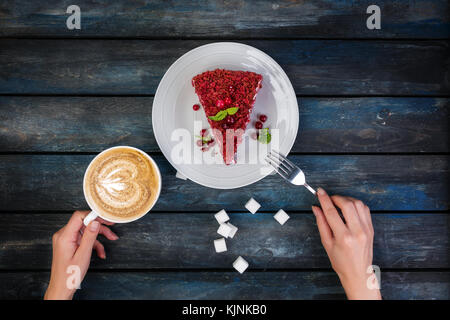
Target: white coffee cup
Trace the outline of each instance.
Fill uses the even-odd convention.
[[[160,195],[162,182],[161,175],[158,167],[156,163],[148,154],[141,150],[134,147],[126,146],[116,146],[105,150],[98,154],[90,163],[85,172],[83,182],[83,191],[85,199],[92,211],[87,215],[83,221],[86,226],[92,221],[99,217],[107,221],[114,223],[126,223],[134,221],[141,218],[147,214],[153,207],[157,201]],[[157,174],[159,183],[158,188],[157,194],[152,205],[146,213],[137,217],[133,217],[128,220],[124,219],[119,220],[115,220],[110,217],[106,217],[93,209],[94,207],[87,196],[85,186],[85,180],[88,172],[91,166],[95,161],[98,157],[107,152],[114,149],[118,149],[120,148],[130,149],[138,152],[148,159],[151,163]]]

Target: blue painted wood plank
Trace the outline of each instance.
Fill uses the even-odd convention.
[[[353,196],[366,202],[372,210],[449,210],[448,187],[449,161],[448,156],[378,155],[360,155],[346,156],[334,155],[318,156],[294,155],[289,158],[303,169],[310,184],[314,187],[322,186],[331,193]],[[0,155],[0,201],[3,210],[69,210],[87,208],[81,188],[84,172],[94,155]],[[185,181],[175,178],[175,171],[163,156],[157,154],[153,156],[160,168],[163,178],[162,194],[154,209],[161,211],[217,211],[223,208],[237,211],[242,210],[249,198],[253,197],[262,204],[262,210],[277,210],[281,207],[287,210],[309,210],[316,201],[315,197],[302,187],[294,187],[275,175],[269,176],[250,186],[229,190],[218,190],[200,186],[190,181]]]
[[[297,153],[320,152],[358,153],[365,152],[449,152],[449,130],[448,123],[450,104],[449,98],[372,98],[329,98],[309,97],[298,99],[300,118],[299,131],[292,151]],[[0,152],[99,152],[106,148],[117,145],[131,145],[154,153],[159,151],[152,129],[151,108],[154,99],[150,97],[32,97],[0,96]],[[190,105],[185,107],[191,109]]]
[[[0,3],[0,36],[19,37],[126,37],[213,38],[368,38],[449,38],[449,3],[444,0],[418,0],[414,1],[400,0],[395,1],[383,0],[375,1],[381,10],[381,30],[369,30],[366,26],[366,20],[369,16],[366,12],[367,7],[375,3],[368,0],[359,1],[355,0],[338,1],[332,0],[296,1],[281,0],[242,1],[225,2],[218,0],[209,1],[197,0],[167,2],[160,0],[131,1],[123,0],[115,0],[114,3],[102,1],[79,0],[75,3],[82,9],[81,30],[67,30],[66,25],[68,2],[60,0],[32,1],[4,0]]]
[[[232,224],[239,228],[234,238],[226,240],[228,251],[220,254],[215,253],[213,241],[221,236],[216,233],[218,225],[212,213],[151,213],[135,223],[112,226],[121,239],[114,242],[99,238],[105,246],[107,259],[103,260],[94,256],[90,269],[129,269],[230,269],[232,263],[237,256],[242,255],[249,263],[252,270],[332,268],[321,243],[315,220],[312,213],[290,213],[290,218],[282,227],[273,217],[273,213],[229,213]],[[396,214],[391,213],[371,214],[375,231],[374,242],[374,263],[382,268],[450,268],[450,215],[427,212],[423,214],[406,213]],[[25,270],[47,269],[51,267],[51,239],[53,234],[68,222],[71,214],[53,213],[46,214],[36,213],[0,213],[0,271],[16,269]]]
[[[161,79],[169,66],[179,57],[191,49],[212,41],[190,41],[160,40],[156,41],[134,40],[22,40],[4,39],[0,41],[1,74],[0,81],[0,94],[100,94],[115,95],[154,94]],[[358,41],[310,40],[264,41],[244,41],[262,50],[274,58],[283,68],[290,78],[298,95],[447,95],[450,89],[448,43],[444,41]]]
[[[75,299],[149,299],[153,300],[166,299],[212,299],[229,300],[251,299],[255,300],[264,299],[280,299],[284,300],[297,299],[345,299],[345,295],[336,275],[330,272],[247,272],[240,276],[237,272],[104,272],[88,272],[86,279],[82,284],[82,289],[76,294]],[[450,272],[383,272],[381,280],[381,293],[385,299],[439,299],[446,300],[450,298]],[[0,293],[0,299],[42,299],[47,286],[49,277],[49,273],[26,272],[0,273],[0,279],[2,286]]]

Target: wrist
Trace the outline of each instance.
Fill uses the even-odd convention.
[[[381,300],[381,294],[379,289],[375,288],[370,288],[367,282],[369,278],[369,275],[355,276],[346,276],[338,274],[341,283],[349,300]]]
[[[74,293],[75,293],[75,289],[69,289],[63,286],[63,287],[55,285],[50,282],[44,297],[45,300],[72,300]]]

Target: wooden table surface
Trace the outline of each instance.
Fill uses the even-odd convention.
[[[151,123],[152,102],[158,84],[167,68],[182,54],[202,44],[226,40],[245,43],[265,51],[280,64],[291,80],[299,100],[300,128],[290,158],[306,171],[311,185],[322,186],[330,192],[354,196],[366,202],[372,210],[375,231],[374,264],[381,266],[382,295],[389,299],[450,299],[449,135],[449,34],[449,5],[447,0],[375,1],[381,8],[382,30],[368,30],[366,8],[374,1],[178,1],[75,1],[82,11],[81,30],[67,30],[66,25],[68,1],[59,0],[34,1],[4,0],[0,2],[0,298],[41,299],[47,286],[51,262],[51,235],[65,224],[74,209],[88,209],[82,193],[82,176],[89,162],[100,151],[113,145],[131,145],[145,150],[155,158],[164,177],[161,197],[151,214],[134,223],[113,227],[122,239],[115,243],[104,240],[107,252],[106,262],[94,257],[88,275],[76,297],[80,299],[308,299],[346,298],[320,243],[318,232],[310,208],[317,201],[305,190],[291,187],[276,176],[270,176],[251,186],[233,190],[218,191],[175,178],[175,170],[161,154],[153,134]],[[212,214],[223,208],[228,209],[240,231],[225,254],[215,254],[212,242],[216,237],[216,223]],[[238,254],[243,256],[251,263],[248,271],[241,276],[230,267]],[[245,212],[244,204],[252,196],[262,204],[262,211],[254,216]],[[291,214],[291,219],[283,228],[271,217],[281,207]]]

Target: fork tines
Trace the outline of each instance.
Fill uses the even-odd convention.
[[[274,151],[269,152],[265,159],[265,161],[271,165],[277,172],[281,176],[286,180],[295,185],[302,185],[308,189],[312,194],[316,195],[316,191],[306,183],[304,174],[302,170],[277,151],[273,150]]]
[[[276,151],[274,150],[267,154],[265,161],[271,165],[283,178],[288,179],[288,177],[292,171],[295,167],[288,159]]]

